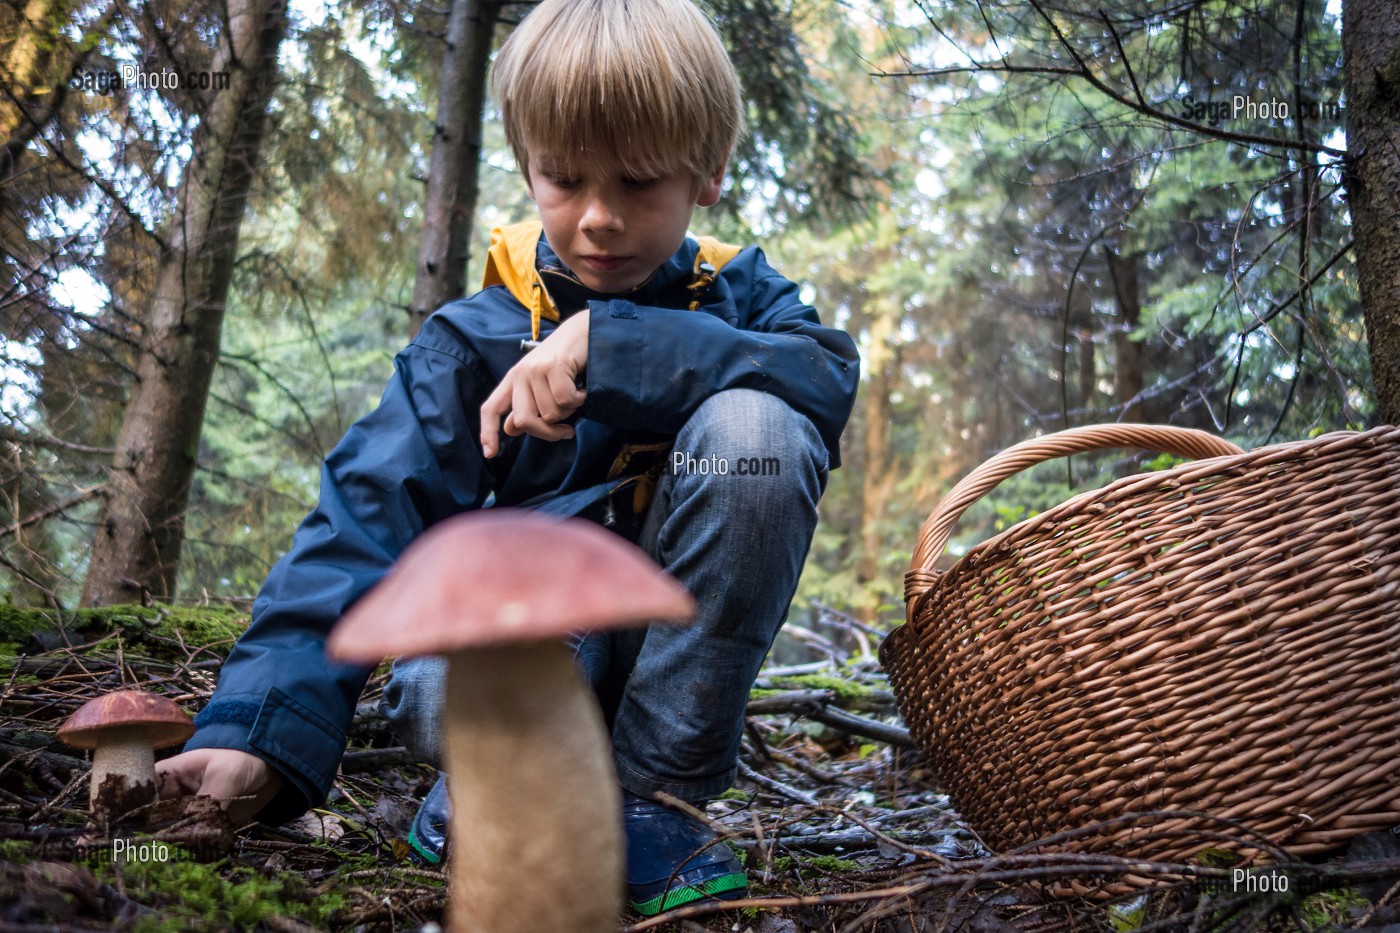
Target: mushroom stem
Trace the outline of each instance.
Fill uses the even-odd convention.
[[[149,729],[137,726],[116,728],[105,735],[94,748],[90,784],[90,807],[96,808],[101,797],[109,808],[129,809],[152,802],[156,796],[154,756]],[[101,789],[110,775],[122,778],[121,788],[111,788],[104,794]]]
[[[616,929],[623,890],[620,792],[601,713],[565,645],[555,642],[462,650],[450,655],[445,714],[447,763],[453,803],[452,930],[457,933],[535,933],[542,930],[608,933]]]

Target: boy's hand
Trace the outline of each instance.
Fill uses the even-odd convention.
[[[223,805],[234,825],[239,826],[254,818],[276,795],[283,783],[283,777],[264,760],[254,755],[236,749],[206,748],[189,751],[161,761],[155,765],[160,798],[171,798],[189,794],[213,797]]]
[[[481,444],[484,458],[490,459],[499,452],[499,433],[502,429],[509,437],[525,434],[551,441],[573,438],[575,428],[562,422],[583,405],[587,394],[575,384],[586,368],[589,330],[589,313],[585,310],[574,314],[508,371],[502,381],[481,408]]]

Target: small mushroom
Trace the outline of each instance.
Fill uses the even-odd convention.
[[[624,889],[620,791],[602,713],[561,639],[569,634],[691,618],[695,606],[688,592],[634,546],[595,525],[576,519],[557,520],[526,512],[493,510],[464,515],[438,524],[410,547],[390,574],[342,619],[328,641],[329,653],[343,660],[373,663],[388,655],[446,654],[449,664],[444,712],[445,756],[452,797],[453,932],[534,933],[543,930],[596,933],[615,930]]]
[[[70,746],[94,751],[90,785],[90,809],[96,815],[117,816],[152,802],[156,796],[154,750],[184,742],[194,733],[194,726],[188,714],[172,701],[162,696],[135,690],[121,690],[90,700],[69,717],[57,732],[58,737]]]

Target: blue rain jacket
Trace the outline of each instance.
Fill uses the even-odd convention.
[[[839,464],[838,441],[853,406],[858,380],[859,356],[848,334],[822,326],[814,309],[801,301],[797,286],[774,271],[757,247],[722,249],[718,271],[700,261],[700,243],[690,238],[645,284],[623,298],[590,292],[564,268],[533,223],[495,232],[487,281],[509,281],[535,311],[500,284],[445,306],[427,320],[416,339],[395,358],[395,373],[376,409],[353,426],[323,463],[319,504],[300,526],[288,553],[274,566],[254,604],[252,622],[227,659],[211,701],[196,719],[197,731],[185,748],[225,747],[262,756],[285,776],[284,790],[261,816],[275,824],[325,800],[345,748],[347,728],[371,668],[332,662],[323,651],[326,634],[352,603],[378,582],[408,545],[433,523],[484,506],[530,506],[564,514],[579,513],[605,498],[620,479],[608,479],[625,445],[662,443],[673,436],[702,402],[717,391],[743,387],[771,393],[811,420],[829,449],[831,466]],[[575,438],[551,443],[532,437],[506,438],[497,458],[483,460],[478,442],[480,405],[522,354],[523,339],[550,333],[558,316],[590,314],[585,406],[578,413]]]

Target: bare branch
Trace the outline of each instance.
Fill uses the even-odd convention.
[[[938,77],[958,74],[981,73],[1078,77],[1115,102],[1141,115],[1203,136],[1228,142],[1278,149],[1297,149],[1344,158],[1346,151],[1310,141],[1237,132],[1196,122],[1172,113],[1144,99],[1134,77],[1133,84],[1137,99],[1121,92],[1097,74],[1040,4],[1032,0],[1032,5],[1049,27],[1059,43],[1075,62],[1075,66],[1030,63],[1020,64],[1005,59],[995,62],[974,61],[969,65],[894,72],[878,70],[871,73],[876,77]]]
[[[53,515],[62,513],[68,509],[94,498],[101,494],[104,487],[100,484],[87,487],[75,495],[58,503],[53,504],[7,526],[0,529],[0,539],[17,534],[24,529],[42,522]]]

